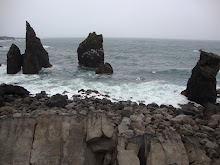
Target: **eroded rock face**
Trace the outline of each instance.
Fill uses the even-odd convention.
[[[81,43],[80,44],[77,50],[78,55],[79,65],[87,67],[97,67],[101,64],[104,64],[104,59],[103,42],[103,38],[101,34],[99,35],[98,35],[94,32],[92,33],[90,33],[88,37]]]
[[[105,65],[99,65],[98,69],[96,70],[96,74],[113,74],[113,70],[112,66],[108,63],[103,64]]]
[[[216,76],[220,68],[220,56],[200,50],[201,54],[200,55],[200,59],[195,66],[192,71],[192,74],[187,84],[186,95],[187,96],[189,100],[194,101],[202,105],[203,105],[209,102],[216,102],[217,95],[216,88]]]
[[[14,74],[18,73],[21,69],[22,63],[22,56],[20,52],[20,49],[14,44],[12,44],[8,53],[7,54],[7,74]]]
[[[23,73],[26,74],[38,74],[42,67],[47,68],[52,66],[49,61],[49,57],[47,51],[44,49],[42,44],[39,38],[37,37],[36,36],[35,32],[28,22],[26,22],[26,48],[25,53],[23,56]]]

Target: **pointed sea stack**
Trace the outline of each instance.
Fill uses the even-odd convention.
[[[26,48],[25,53],[23,56],[23,73],[26,74],[38,74],[42,67],[47,68],[52,67],[52,66],[49,61],[48,53],[47,52],[43,47],[40,40],[36,35],[33,29],[27,21],[26,22]]]
[[[186,93],[185,93],[189,100],[193,101],[202,105],[204,105],[209,102],[210,103],[215,103],[216,101],[217,96],[216,87],[216,76],[220,68],[220,56],[200,50],[200,58],[195,67],[193,68],[191,77],[188,81],[187,86]]]
[[[8,50],[7,57],[7,74],[14,74],[18,73],[21,69],[22,63],[22,56],[20,52],[20,49],[14,44],[12,44],[9,51]]]
[[[94,68],[99,67],[100,63],[102,66],[104,63],[104,59],[103,42],[103,38],[102,34],[98,35],[97,36],[95,32],[91,33],[90,33],[88,37],[81,43],[80,44],[77,50],[78,55],[79,65],[87,67],[91,67]]]

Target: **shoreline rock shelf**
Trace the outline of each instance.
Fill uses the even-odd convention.
[[[171,106],[152,104],[147,105],[139,104],[129,101],[112,102],[106,98],[102,99],[98,99],[93,97],[81,99],[79,95],[74,95],[73,99],[69,100],[64,96],[57,95],[50,97],[44,92],[31,96],[22,97],[9,92],[1,96],[4,104],[0,109],[0,164],[51,164],[98,165],[150,165],[161,164],[165,165],[176,164],[186,165],[191,164],[218,165],[220,161],[220,117],[219,104],[216,105],[218,110],[216,114],[211,115],[211,119],[203,119],[203,106],[196,107],[192,104],[182,105],[179,110]],[[61,108],[55,104],[47,104],[58,99],[65,103]]]

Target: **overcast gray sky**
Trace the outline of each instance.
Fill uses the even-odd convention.
[[[25,37],[26,28],[25,21],[27,20],[35,30],[38,37],[86,37],[89,32],[95,31],[99,34],[101,33],[105,37],[126,37],[149,38],[169,38],[192,39],[197,39],[220,40],[220,0],[0,0],[0,36],[5,35],[19,37]]]

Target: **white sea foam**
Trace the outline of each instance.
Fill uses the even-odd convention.
[[[199,53],[199,50],[193,50],[193,52]]]
[[[46,49],[51,47],[50,46],[44,45],[42,46]]]
[[[75,78],[69,81],[63,80],[56,80],[52,78],[42,78],[40,74],[38,75],[25,75],[21,73],[14,75],[6,75],[6,65],[2,65],[0,68],[0,77],[1,75],[0,83],[12,84],[16,84],[20,85],[24,87],[32,93],[30,94],[35,94],[45,90],[48,94],[53,95],[57,93],[65,93],[70,99],[74,94],[78,94],[78,90],[83,89],[87,90],[90,89],[99,91],[100,94],[104,95],[109,94],[111,101],[120,100],[129,100],[137,102],[142,102],[148,104],[154,102],[160,105],[162,104],[171,105],[178,107],[178,104],[185,104],[189,102],[185,97],[180,94],[181,91],[185,89],[185,87],[172,84],[168,84],[164,81],[155,81],[136,83],[129,83],[113,84],[104,82],[94,81],[89,82],[84,80],[83,78]],[[94,94],[97,98],[99,96]],[[104,96],[100,96],[101,98]]]

